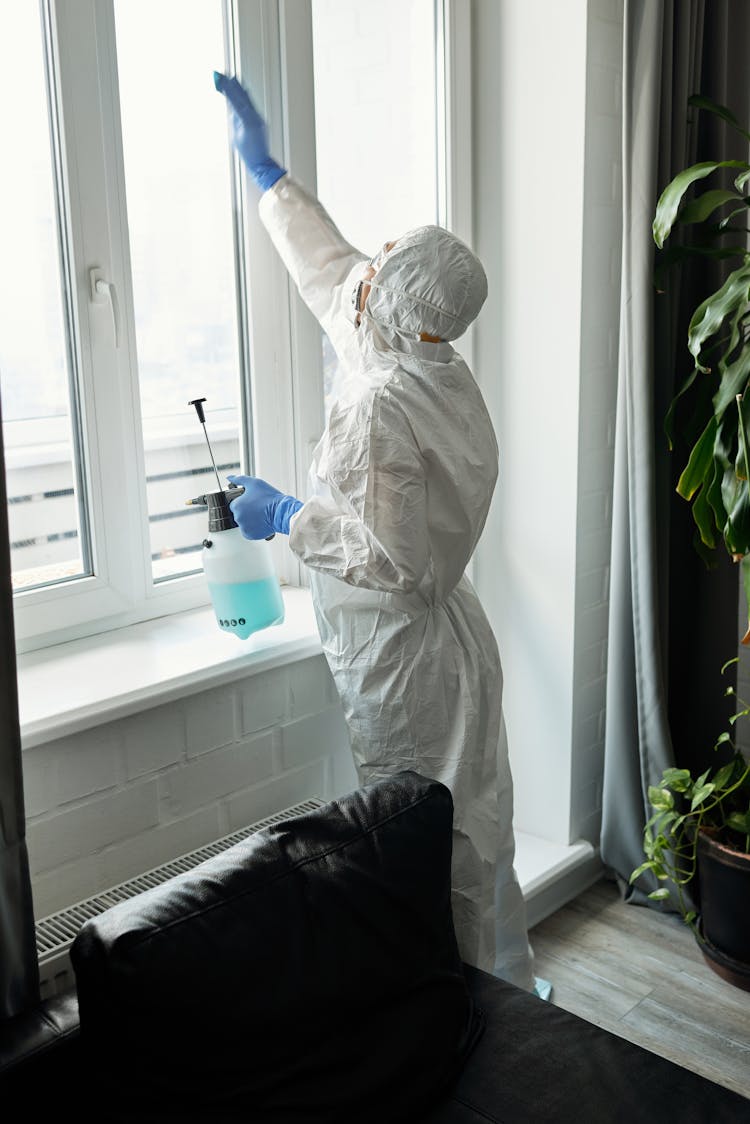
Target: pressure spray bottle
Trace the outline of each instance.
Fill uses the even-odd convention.
[[[284,607],[278,578],[275,572],[268,542],[246,539],[242,534],[230,509],[230,502],[245,491],[242,487],[222,488],[205,425],[205,417],[202,404],[207,399],[201,398],[187,403],[194,406],[203,428],[219,490],[190,499],[187,504],[205,506],[208,510],[208,537],[203,540],[202,563],[218,625],[222,629],[245,639],[255,632],[284,621]]]

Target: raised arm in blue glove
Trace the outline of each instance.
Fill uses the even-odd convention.
[[[264,191],[271,187],[280,177],[286,174],[286,170],[273,160],[268,151],[265,122],[253,104],[247,92],[237,79],[214,71],[214,83],[217,90],[225,96],[231,108],[233,133],[232,142],[256,184]]]
[[[289,534],[291,517],[304,505],[298,499],[284,494],[260,478],[239,475],[226,477],[230,482],[245,489],[243,494],[231,501],[230,509],[244,537],[251,539],[267,539],[275,533]]]

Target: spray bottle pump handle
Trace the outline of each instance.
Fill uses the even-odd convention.
[[[244,487],[239,485],[232,485],[224,491],[229,503],[230,502],[245,491]],[[208,506],[208,500],[206,495],[204,494],[185,501],[187,505]],[[270,542],[275,536],[274,532],[264,540]]]

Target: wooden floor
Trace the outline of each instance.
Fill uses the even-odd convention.
[[[750,1097],[750,994],[725,982],[707,966],[689,929],[677,917],[623,903],[615,883],[603,880],[531,930],[530,937],[536,960],[535,973],[553,984],[553,1003],[742,1094]]]

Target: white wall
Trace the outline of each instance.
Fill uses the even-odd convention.
[[[505,674],[504,702],[516,796],[515,828],[565,845],[583,834],[596,841],[603,729],[611,445],[616,327],[618,317],[617,136],[616,91],[619,85],[621,0],[479,0],[473,5],[475,201],[475,246],[487,269],[491,293],[476,330],[475,370],[493,416],[501,452],[501,478],[477,559],[477,585],[498,637]]]
[[[344,718],[327,665],[322,654],[175,701],[23,751],[27,831],[35,914],[37,919],[312,796],[330,799],[357,787]]]

